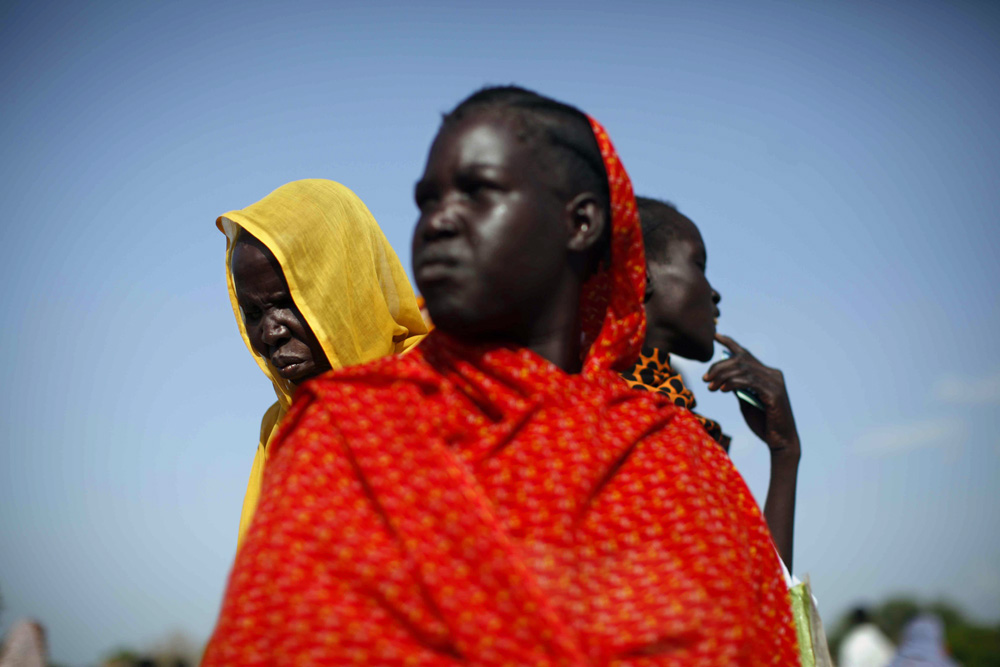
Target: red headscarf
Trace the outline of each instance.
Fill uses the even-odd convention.
[[[601,126],[591,121],[607,165],[613,209],[611,264],[587,284],[582,301],[586,353],[583,373],[571,376],[528,349],[506,346],[468,346],[437,330],[411,354],[331,373],[302,387],[273,447],[259,509],[234,568],[205,665],[610,665],[798,665],[798,657],[787,592],[764,522],[746,486],[725,455],[690,414],[658,395],[630,390],[614,371],[635,360],[643,337],[643,249],[631,184]]]

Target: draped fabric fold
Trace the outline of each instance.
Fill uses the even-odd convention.
[[[216,226],[227,235],[226,268],[229,296],[242,338],[262,371],[272,383],[278,399],[265,413],[241,516],[239,539],[243,539],[255,511],[268,458],[267,446],[292,401],[296,386],[281,377],[269,361],[255,351],[249,339],[233,282],[232,261],[233,245],[244,230],[262,242],[278,260],[294,302],[319,341],[334,370],[408,351],[428,332],[405,271],[371,213],[357,195],[344,185],[324,179],[304,179],[283,185],[259,201],[243,209],[231,211],[218,218]]]
[[[653,393],[632,391],[616,374],[636,358],[644,331],[642,242],[630,184],[604,131],[594,122],[612,186],[611,264],[586,285],[581,304],[586,354],[582,373],[570,375],[528,349],[499,345],[467,345],[436,330],[413,353],[331,373],[303,385],[275,440],[260,507],[230,580],[218,626],[206,654],[205,665],[447,665],[798,665],[787,592],[765,525],[749,491],[725,455],[688,411]]]

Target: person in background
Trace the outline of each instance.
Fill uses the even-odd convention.
[[[46,667],[48,663],[45,631],[41,624],[36,621],[28,619],[22,619],[12,626],[3,644],[0,648],[0,667]]]
[[[445,117],[415,192],[420,216],[413,237],[413,271],[436,328],[412,353],[330,373],[302,385],[269,460],[264,495],[232,574],[204,664],[553,665],[798,665],[788,592],[761,513],[731,462],[692,416],[660,395],[630,390],[618,375],[636,359],[643,341],[645,264],[631,184],[603,128],[575,108],[520,88],[505,87],[476,92]]]
[[[677,405],[693,410],[696,404],[694,395],[670,364],[671,354],[703,362],[712,359],[716,340],[730,349],[732,357],[714,364],[704,376],[710,391],[748,390],[758,397],[764,406],[763,410],[740,400],[739,406],[749,428],[768,445],[771,457],[771,476],[764,513],[776,547],[786,567],[792,570],[795,501],[798,469],[801,453],[800,442],[781,370],[767,367],[734,340],[716,332],[721,297],[707,279],[707,250],[697,226],[671,204],[639,196],[637,202],[646,250],[647,276],[645,299],[647,331],[639,361],[622,376],[630,386],[665,394]],[[711,437],[728,451],[729,440],[717,422],[695,414]]]
[[[671,367],[671,354],[703,362],[712,359],[716,340],[725,345],[733,356],[712,366],[704,377],[711,390],[752,392],[758,406],[739,400],[740,408],[751,430],[767,444],[771,455],[771,477],[764,509],[774,544],[785,566],[784,573],[792,600],[803,666],[831,664],[826,639],[810,588],[791,575],[795,502],[800,443],[782,372],[765,366],[735,341],[716,332],[721,296],[707,280],[707,250],[697,226],[670,203],[639,196],[637,202],[646,249],[647,277],[645,304],[648,325],[643,349],[636,364],[621,376],[632,387],[665,395],[675,404],[693,411],[697,401],[680,374]],[[717,422],[693,412],[711,438],[728,452],[730,440]]]
[[[893,658],[895,647],[878,626],[873,622],[867,609],[863,607],[858,607],[851,613],[851,621],[852,627],[843,640],[838,653],[838,667],[886,667]]]
[[[959,667],[957,663],[948,656],[945,641],[944,626],[940,618],[933,614],[926,613],[919,616],[908,623],[903,630],[899,647],[895,655],[888,667]]]
[[[427,332],[413,290],[396,255],[364,203],[349,188],[330,180],[310,179],[288,183],[255,204],[219,217],[216,224],[227,237],[225,262],[229,295],[241,336],[262,371],[272,383],[278,400],[265,412],[240,520],[238,544],[242,542],[257,506],[268,455],[268,445],[291,404],[295,389],[304,381],[326,372],[405,352],[413,347]]]

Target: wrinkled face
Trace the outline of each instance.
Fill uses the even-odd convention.
[[[711,359],[714,349],[715,322],[719,315],[718,303],[722,298],[711,286],[706,276],[707,254],[702,238],[693,224],[689,224],[679,236],[668,243],[665,259],[649,259],[647,275],[652,287],[652,295],[646,305],[648,322],[667,334],[671,353],[687,358],[703,361]]]
[[[517,132],[516,120],[481,111],[442,129],[433,144],[423,176],[416,186],[416,202],[420,211],[412,245],[414,276],[435,325],[450,334],[468,338],[517,339],[547,302],[559,277],[567,265],[567,229],[561,222],[566,214],[565,197],[560,195],[556,178]]]
[[[234,247],[232,255],[232,271],[238,302],[244,314],[246,331],[254,349],[271,363],[283,378],[298,383],[329,370],[331,366],[317,339],[294,303],[279,264],[273,254],[256,239],[243,231]]]

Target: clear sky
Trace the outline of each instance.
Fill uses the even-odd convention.
[[[200,640],[210,633],[234,550],[239,512],[262,414],[274,395],[240,340],[226,294],[222,237],[213,224],[219,213],[248,205],[289,180],[320,176],[344,182],[364,199],[409,268],[409,238],[416,214],[411,195],[442,113],[483,84],[516,82],[577,105],[605,123],[640,193],[671,199],[701,226],[709,251],[709,278],[723,295],[721,328],[786,375],[804,444],[796,539],[796,571],[810,574],[828,624],[851,603],[899,592],[948,597],[982,620],[1000,621],[1000,364],[998,290],[1000,283],[1000,4],[985,2],[508,2],[472,7],[463,2],[14,2],[0,7],[0,243],[0,346],[11,353],[0,424],[0,633],[23,614],[45,622],[55,660],[70,665],[93,663],[114,644],[142,646],[177,628]],[[759,497],[767,487],[767,454],[742,425],[735,399],[710,395],[696,382],[702,409],[735,436],[734,459]]]

